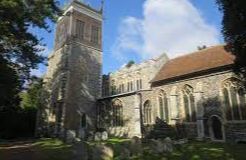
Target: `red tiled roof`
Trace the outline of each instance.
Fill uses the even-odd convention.
[[[212,47],[205,49],[189,54],[175,58],[170,60],[165,64],[163,66],[160,70],[156,76],[151,82],[156,82],[169,79],[178,77],[198,72],[216,68],[233,64],[235,57],[229,52],[224,49],[224,46],[219,46]]]

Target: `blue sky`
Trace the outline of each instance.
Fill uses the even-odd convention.
[[[166,53],[171,58],[179,56],[183,54],[195,51],[197,46],[204,45],[211,46],[223,43],[223,38],[220,32],[221,26],[221,13],[219,12],[214,0],[133,0],[105,0],[103,35],[103,74],[117,70],[130,60],[134,60],[136,62],[140,62],[146,59],[156,57],[162,53]],[[47,55],[51,52],[54,44],[54,38],[55,24],[50,23],[51,33],[47,33],[46,31],[37,29],[31,30],[39,37],[44,38],[43,42],[47,45],[44,54]],[[100,6],[101,0],[84,0],[84,2],[96,8]],[[32,72],[33,74],[42,75],[47,68],[41,64],[39,69]],[[59,0],[60,4],[63,5],[66,0]]]

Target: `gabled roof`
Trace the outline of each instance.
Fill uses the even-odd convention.
[[[171,59],[165,64],[162,67],[158,73],[155,77],[151,82],[158,82],[166,80],[180,77],[194,73],[200,72],[225,66],[232,65],[234,62],[235,57],[229,52],[225,50],[224,46],[220,45],[222,46],[216,46],[208,48],[189,54],[172,59]]]

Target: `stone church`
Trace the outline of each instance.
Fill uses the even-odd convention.
[[[54,50],[48,58],[48,70],[44,77],[44,90],[42,94],[43,107],[39,110],[39,114],[37,122],[37,135],[45,135],[61,137],[66,139],[71,138],[85,138],[93,135],[96,131],[105,130],[112,136],[123,137],[145,137],[154,130],[157,121],[161,121],[164,125],[172,128],[177,131],[179,126],[182,126],[182,130],[187,138],[209,139],[216,141],[232,141],[237,142],[246,141],[246,96],[243,81],[232,72],[234,57],[231,53],[226,51],[223,45],[206,48],[170,60],[165,53],[154,59],[150,59],[138,64],[131,64],[124,67],[113,73],[106,75],[102,75],[102,33],[103,13],[102,9],[97,10],[78,1],[74,0],[66,9],[62,17],[59,18],[57,25]],[[165,135],[165,128],[159,134]]]

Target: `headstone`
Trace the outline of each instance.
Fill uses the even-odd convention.
[[[166,152],[172,152],[173,150],[173,143],[171,139],[172,138],[166,137],[168,138],[165,138],[163,146],[163,151]]]
[[[66,135],[66,141],[67,143],[71,143],[75,141],[76,137],[76,132],[73,130],[67,130]]]
[[[108,140],[108,133],[105,131],[104,130],[101,134],[101,140],[106,141],[104,140]]]
[[[79,138],[84,139],[85,139],[86,136],[84,135],[86,135],[84,127],[83,129],[82,127],[79,131]]]
[[[96,132],[94,138],[95,141],[101,141],[102,134],[100,133],[102,132]]]

